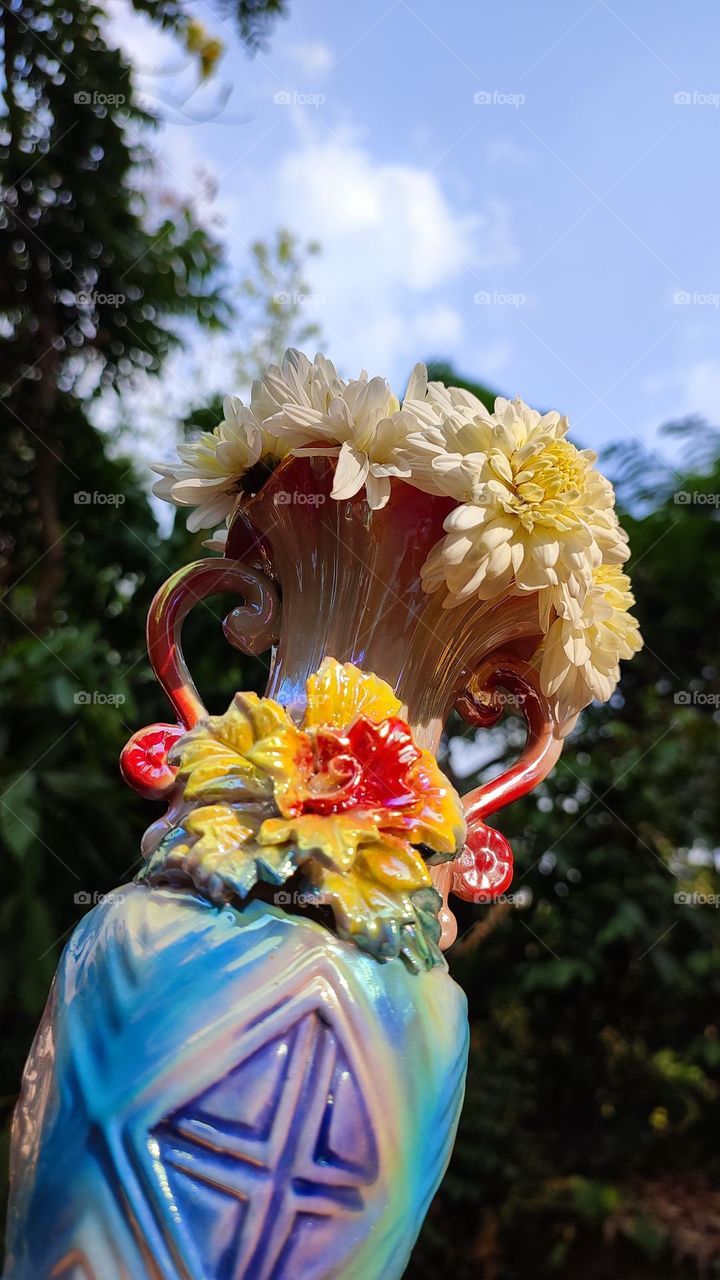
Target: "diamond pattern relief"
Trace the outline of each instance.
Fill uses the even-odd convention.
[[[378,1155],[367,1106],[349,1060],[335,1030],[314,1010],[303,1013],[290,1028],[271,1038],[245,1058],[221,1080],[165,1118],[150,1134],[151,1146],[162,1167],[174,1201],[182,1233],[202,1251],[208,1280],[309,1280],[325,1274],[328,1248],[337,1249],[338,1215],[348,1219],[348,1232],[363,1203],[363,1190],[378,1176]]]

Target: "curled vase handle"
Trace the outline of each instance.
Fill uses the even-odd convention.
[[[557,761],[562,749],[562,741],[549,701],[540,687],[537,671],[513,655],[493,655],[475,674],[456,704],[458,710],[470,723],[486,727],[496,724],[507,710],[517,711],[523,716],[527,729],[527,741],[519,758],[503,773],[469,792],[462,800],[468,829],[464,851],[451,864],[449,890],[461,898],[471,901],[489,901],[503,893],[512,881],[513,861],[511,846],[501,832],[485,823],[485,818],[526,794],[546,777]]]
[[[249,654],[260,654],[272,644],[276,634],[279,605],[276,591],[269,579],[235,560],[216,558],[194,562],[172,575],[157,592],[149,609],[147,621],[147,648],[153,670],[177,715],[177,723],[152,725],[136,732],[121,753],[120,765],[123,776],[130,786],[148,798],[163,799],[174,787],[176,771],[168,762],[168,755],[177,740],[207,714],[184,657],[181,642],[182,623],[192,608],[212,596],[224,592],[234,592],[244,597],[244,604],[234,609],[225,620],[223,626],[226,637],[236,647]]]

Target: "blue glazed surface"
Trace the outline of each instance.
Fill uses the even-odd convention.
[[[466,999],[442,966],[412,975],[398,958],[383,965],[313,923],[256,902],[243,909],[217,908],[184,892],[132,885],[109,897],[82,920],[65,951],[28,1066],[15,1124],[7,1280],[144,1280],[394,1280],[399,1277],[450,1154],[463,1093],[467,1051]]]

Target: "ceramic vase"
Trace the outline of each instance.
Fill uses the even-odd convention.
[[[398,482],[388,506],[372,513],[363,498],[331,502],[328,462],[300,457],[281,465],[255,497],[239,503],[223,554],[182,569],[158,593],[148,620],[149,657],[179,720],[138,732],[122,756],[125,776],[138,789],[169,804],[143,840],[146,863],[137,883],[121,887],[83,918],[65,950],[26,1069],[14,1126],[7,1280],[399,1280],[450,1155],[462,1103],[468,1040],[465,1000],[439,951],[455,939],[449,893],[484,900],[508,886],[511,860],[507,841],[483,819],[546,776],[561,745],[527,657],[538,645],[538,617],[532,598],[515,596],[446,610],[421,588],[420,567],[440,534],[449,503]],[[196,601],[229,589],[243,597],[224,625],[227,638],[246,652],[273,651],[265,703],[244,702],[246,719],[273,705],[299,725],[322,664],[383,682],[403,709],[373,733],[406,734],[396,759],[430,760],[454,705],[476,726],[496,722],[511,696],[529,726],[525,752],[510,770],[464,798],[467,835],[458,850],[423,848],[433,885],[411,899],[417,915],[361,920],[356,900],[334,916],[316,890],[296,892],[303,863],[255,860],[252,885],[238,865],[188,847],[189,790],[179,786],[176,751],[208,718],[181,651],[182,620]],[[332,765],[334,808],[317,797],[313,813],[341,812],[337,795],[350,785],[336,758]],[[231,787],[235,816],[252,808],[231,768],[215,787]],[[376,788],[387,784],[380,748],[373,756]]]

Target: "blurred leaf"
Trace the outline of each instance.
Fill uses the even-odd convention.
[[[36,777],[30,772],[8,775],[0,802],[0,832],[15,857],[21,861],[37,839],[39,832],[39,818],[36,800]]]

